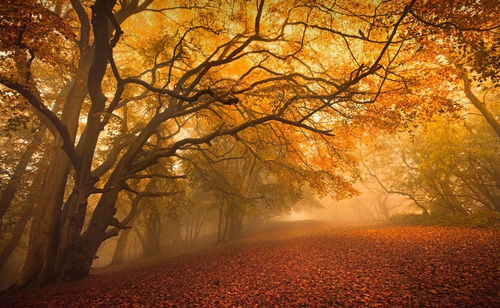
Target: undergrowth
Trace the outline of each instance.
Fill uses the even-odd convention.
[[[473,213],[467,215],[451,214],[432,214],[428,215],[422,214],[403,214],[395,215],[389,218],[388,223],[391,225],[411,225],[434,226],[453,226],[462,227],[485,228],[500,229],[500,212],[490,211],[483,211],[479,212]]]

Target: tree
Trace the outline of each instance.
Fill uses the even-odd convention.
[[[312,1],[291,1],[285,4],[258,2],[253,6],[244,1],[221,2],[216,5],[190,2],[191,6],[172,7],[164,2],[97,0],[89,6],[79,1],[30,4],[12,0],[4,18],[2,31],[9,34],[1,43],[9,47],[0,75],[1,84],[24,97],[32,110],[53,135],[53,151],[45,174],[41,196],[34,212],[27,258],[18,285],[23,286],[80,278],[88,273],[96,252],[104,240],[119,234],[127,225],[115,217],[117,196],[130,188],[129,181],[135,177],[147,175],[158,162],[198,145],[209,144],[221,136],[234,136],[251,127],[272,127],[284,149],[296,153],[295,159],[304,159],[307,145],[339,157],[349,154],[336,152],[333,134],[348,135],[348,126],[377,125],[376,116],[386,116],[385,126],[400,119],[391,110],[373,107],[384,86],[391,88],[390,71],[399,67],[396,59],[404,40],[397,32],[414,2],[395,10],[383,4],[374,7],[360,3],[353,8],[354,14],[342,4],[334,2],[329,5]],[[45,95],[46,80],[39,78],[40,70],[45,67],[61,69],[71,67],[51,91],[62,97],[63,107],[59,114],[50,108],[51,98]],[[346,183],[336,188],[339,195],[349,193],[351,186],[338,175],[336,181]],[[362,29],[357,33],[346,26],[351,20]],[[90,208],[88,200],[91,195],[98,195],[98,202]],[[59,57],[48,51],[56,47],[66,51]],[[27,13],[18,15],[11,8],[27,8]],[[145,36],[138,25],[152,25]]]
[[[418,2],[410,9],[410,13],[418,24],[412,31],[419,43],[416,55],[424,62],[434,61],[442,69],[446,69],[449,75],[454,76],[453,80],[457,89],[461,89],[465,97],[481,114],[500,138],[500,126],[497,115],[494,114],[494,102],[487,102],[487,93],[497,88],[500,81],[499,74],[500,67],[499,28],[500,9],[495,1],[465,1],[458,3],[427,0]]]
[[[498,211],[498,204],[500,199],[498,160],[499,141],[493,131],[489,129],[487,122],[470,114],[466,119],[446,118],[437,118],[425,126],[414,131],[412,137],[405,134],[400,135],[396,141],[386,142],[377,141],[378,151],[373,152],[373,160],[366,159],[365,165],[369,172],[388,193],[400,194],[409,198],[426,213],[449,213],[465,215],[483,210]],[[382,174],[382,169],[386,170],[387,165],[391,166],[391,171],[386,174]],[[377,165],[376,161],[383,161],[385,166]]]

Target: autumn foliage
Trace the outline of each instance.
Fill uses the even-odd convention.
[[[464,216],[484,210],[500,211],[499,171],[497,166],[500,132],[497,109],[499,56],[498,9],[494,1],[464,1],[461,5],[435,0],[381,1],[328,1],[294,0],[277,1],[57,0],[5,0],[0,6],[0,119],[6,123],[0,135],[0,242],[0,267],[15,255],[23,262],[15,287],[19,289],[84,278],[90,271],[101,248],[114,246],[114,261],[123,261],[127,247],[140,247],[141,255],[152,255],[174,245],[195,245],[202,231],[211,228],[218,243],[234,240],[247,228],[264,225],[271,217],[320,204],[319,199],[327,197],[338,201],[361,193],[355,186],[369,177],[387,193],[401,195],[412,202],[408,209],[428,215],[445,209]],[[436,140],[428,129],[447,135],[445,118],[462,123],[452,130],[458,140]],[[361,152],[367,148],[384,156],[373,159],[385,165],[385,179]],[[420,146],[404,146],[413,156],[390,145],[417,140]],[[484,138],[480,151],[473,138]],[[480,121],[469,120],[476,111]],[[407,163],[390,168],[395,161]],[[395,153],[403,159],[390,159]]]
[[[121,268],[102,270],[78,282],[50,286],[3,299],[2,303],[8,307],[29,306],[49,307],[60,306],[144,306],[165,307],[194,306],[217,307],[328,306],[472,306],[493,307],[500,304],[499,240],[499,231],[430,227],[343,228],[307,223],[302,223],[258,235],[214,249],[205,250],[192,255],[176,257],[131,269]]]

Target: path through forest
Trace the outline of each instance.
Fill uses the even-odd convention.
[[[500,307],[500,230],[490,230],[435,227],[339,227],[324,224],[316,225],[309,222],[294,223],[254,235],[239,241],[188,255],[168,258],[161,261],[150,261],[146,264],[98,270],[85,279],[75,282],[49,286],[0,299],[0,306],[31,306],[70,307],[99,306],[153,306],[255,307],[292,306],[405,306]]]

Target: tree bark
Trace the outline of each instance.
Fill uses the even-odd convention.
[[[464,82],[464,92],[466,96],[472,104],[483,116],[487,122],[495,132],[500,139],[500,123],[496,120],[494,116],[487,107],[485,102],[481,102],[473,93],[471,87],[471,82],[466,73],[462,68],[462,78]]]
[[[21,287],[40,285],[56,279],[60,280],[65,275],[55,269],[72,267],[66,261],[76,265],[84,264],[83,269],[75,269],[75,272],[87,274],[93,259],[93,255],[104,239],[100,237],[92,238],[91,233],[104,234],[104,230],[100,232],[92,230],[85,236],[80,236],[87,200],[93,185],[90,173],[93,151],[84,155],[82,164],[87,167],[77,171],[76,177],[77,187],[64,207],[65,211],[61,217],[61,212],[70,164],[67,154],[61,149],[62,139],[56,135],[53,153],[43,183],[42,193],[35,211],[30,234],[28,253],[18,284]],[[91,94],[92,104],[83,138],[80,138],[81,143],[77,149],[81,152],[92,150],[102,129],[99,114],[104,108],[105,98],[100,90],[100,85],[106,69],[109,52],[109,42],[110,34],[113,29],[109,15],[117,0],[97,0],[93,7],[93,17],[94,45],[88,46],[90,26],[85,12],[79,1],[71,1],[81,23],[81,35],[79,44],[81,56],[77,72],[70,83],[69,90],[63,90],[61,95],[66,97],[60,123],[66,127],[71,139],[75,140],[82,104],[89,88],[93,90]],[[137,1],[132,1],[115,13],[115,19],[118,24],[122,23],[126,18],[143,10],[153,1],[145,0],[139,6]],[[104,229],[110,224],[108,220],[104,224]],[[87,176],[81,178],[81,171]],[[118,193],[114,189],[110,195]],[[107,205],[106,210],[114,208]],[[92,81],[92,88],[87,84]],[[109,219],[109,214],[103,219]]]
[[[145,221],[145,230],[144,237],[145,243],[144,247],[143,256],[152,256],[157,254],[161,251],[160,240],[160,235],[161,215],[156,206],[153,202],[148,203],[146,208],[144,208],[143,215],[145,215],[147,219]]]
[[[115,185],[112,180],[103,188],[106,192],[102,194],[85,232],[69,243],[65,248],[61,250],[60,256],[56,265],[55,272],[57,276],[55,280],[62,281],[69,281],[85,277],[89,271],[97,251],[103,241],[110,237],[118,235],[118,231],[108,235],[106,232],[107,227],[114,224],[114,215],[116,211],[114,207],[121,185]]]
[[[30,237],[27,257],[18,284],[22,286],[33,283],[36,285],[42,284],[50,280],[49,273],[53,265],[51,263],[54,258],[54,249],[57,245],[56,235],[64,193],[70,165],[69,160],[66,154],[60,147],[60,140],[56,140],[52,156],[49,161],[49,165],[43,182],[42,191],[35,211],[30,233]],[[62,115],[62,121],[67,127],[73,139],[75,138],[77,129],[81,106],[87,91],[85,87],[88,64],[82,60],[79,71],[68,93]]]
[[[0,270],[4,265],[5,263],[12,254],[19,243],[23,234],[27,224],[32,215],[32,206],[24,210],[12,233],[13,233],[12,237],[7,243],[3,249],[0,254]]]
[[[220,205],[219,209],[218,218],[218,226],[217,239],[217,243],[225,241],[224,240],[223,236],[224,232],[224,203],[223,201]]]
[[[443,193],[443,198],[444,196],[447,201],[447,202],[452,209],[453,212],[460,214],[467,214],[467,213],[461,202],[458,199],[451,186],[450,181],[450,176],[448,173],[445,178],[441,181],[440,180],[440,185],[442,189]]]
[[[125,261],[126,251],[129,236],[132,231],[131,229],[127,229],[127,230],[122,231],[118,239],[114,253],[112,258],[111,265],[116,265],[124,262]]]
[[[30,219],[33,215],[33,210],[35,207],[35,205],[38,201],[40,193],[39,190],[39,186],[35,183],[40,183],[43,178],[43,173],[46,167],[46,165],[43,160],[42,160],[38,167],[39,168],[36,172],[32,180],[34,184],[27,198],[24,202],[25,207],[23,210],[19,220],[16,225],[13,231],[13,235],[3,250],[0,254],[0,269],[13,252],[18,245],[26,227]]]
[[[18,189],[22,177],[25,173],[28,165],[35,152],[40,145],[43,139],[46,129],[42,128],[35,134],[34,138],[20,158],[13,173],[11,178],[4,188],[1,193],[0,204],[0,221],[9,207]]]
[[[228,240],[238,239],[241,235],[243,226],[243,216],[244,216],[242,211],[239,207],[239,206],[234,204],[231,206],[230,217],[230,224],[228,234]]]

